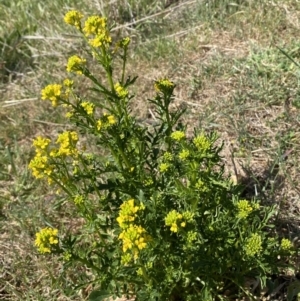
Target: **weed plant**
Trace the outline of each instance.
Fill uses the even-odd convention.
[[[49,226],[40,230],[36,235],[35,245],[41,254],[58,253],[67,268],[81,263],[93,272],[92,282],[94,289],[89,298],[98,301],[109,297],[124,296],[138,300],[166,300],[170,301],[193,300],[226,300],[252,294],[244,287],[247,277],[258,278],[264,287],[268,276],[279,271],[295,252],[292,242],[286,238],[278,239],[272,218],[276,211],[274,206],[265,206],[257,199],[244,199],[239,196],[240,187],[234,184],[224,172],[224,166],[220,153],[222,149],[216,133],[195,128],[191,135],[181,120],[184,110],[171,110],[170,105],[174,99],[175,84],[168,78],[154,80],[156,95],[147,101],[155,107],[155,115],[158,122],[152,127],[140,123],[130,111],[134,98],[130,87],[135,84],[136,77],[127,76],[126,67],[130,37],[113,42],[106,17],[92,16],[83,21],[83,15],[77,11],[69,11],[65,16],[65,22],[78,30],[89,47],[88,55],[102,68],[106,75],[106,82],[101,81],[91,70],[85,58],[74,55],[69,58],[66,69],[71,75],[61,83],[50,84],[42,90],[42,99],[51,101],[53,106],[62,106],[67,110],[66,116],[75,129],[60,133],[54,140],[39,136],[33,142],[36,153],[29,166],[34,176],[58,187],[58,194],[65,195],[76,210],[78,218],[84,218],[85,224],[73,234]],[[92,101],[78,93],[83,75],[92,82],[91,93],[97,93],[98,99]],[[82,137],[94,143],[99,150],[91,152],[81,143]],[[120,60],[123,67],[120,74],[114,74],[114,64]]]

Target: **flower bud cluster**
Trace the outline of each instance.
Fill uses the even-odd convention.
[[[47,253],[51,253],[54,249],[56,245],[58,245],[59,240],[58,239],[58,230],[47,227],[48,228],[41,229],[40,232],[36,233],[36,236],[35,245],[38,249],[39,252],[43,254]]]
[[[165,218],[165,225],[170,227],[170,231],[176,233],[180,228],[184,228],[188,222],[192,222],[193,220],[193,213],[189,212],[191,211],[186,211],[181,214],[175,210],[173,210],[169,212]]]

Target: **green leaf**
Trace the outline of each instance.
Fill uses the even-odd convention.
[[[89,299],[87,300],[92,301],[101,301],[106,299],[112,296],[111,295],[107,290],[97,290],[93,291],[89,296]]]
[[[294,297],[298,295],[299,292],[300,294],[300,281],[297,280],[293,282],[288,286],[287,293],[287,299],[288,301],[292,301]]]

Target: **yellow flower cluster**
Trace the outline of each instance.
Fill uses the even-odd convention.
[[[41,232],[36,233],[35,245],[38,249],[39,252],[43,254],[52,252],[56,245],[58,245],[59,240],[58,239],[58,231],[57,229],[53,229],[48,227],[49,228],[44,228],[39,231]]]
[[[252,206],[248,203],[250,202],[246,200],[239,200],[236,205],[236,206],[238,210],[237,217],[242,219],[247,217],[253,210]]]
[[[246,255],[252,257],[256,255],[256,254],[259,255],[259,254],[262,250],[262,241],[261,236],[256,233],[253,233],[247,240],[245,245],[245,249]]]
[[[77,28],[79,31],[81,28],[81,20],[83,17],[83,16],[80,12],[73,10],[68,12],[67,12],[64,18],[65,23],[66,23]]]
[[[126,201],[120,206],[120,210],[119,215],[117,219],[117,221],[120,227],[123,229],[128,227],[130,223],[134,221],[137,215],[136,214],[139,210],[143,210],[145,208],[142,206],[135,206],[134,203],[134,199],[129,199],[131,200]]]
[[[124,202],[120,207],[119,217],[118,215],[117,221],[119,225],[123,230],[119,236],[119,239],[122,240],[124,254],[127,251],[132,249],[135,260],[138,257],[139,251],[147,247],[147,242],[151,239],[149,235],[147,235],[146,230],[142,227],[138,225],[134,224],[134,222],[137,216],[137,212],[140,210],[144,210],[144,205],[135,206],[133,198],[129,200]],[[127,265],[132,258],[131,254],[125,254],[122,258],[122,263]]]
[[[189,157],[190,153],[188,149],[183,149],[179,154],[178,156],[180,160],[184,161],[185,160]]]
[[[201,134],[199,135],[193,139],[193,142],[195,146],[196,146],[199,151],[206,152],[211,146],[211,142],[206,138],[204,134]]]
[[[116,93],[120,98],[124,98],[128,96],[128,90],[123,87],[122,87],[120,83],[116,83],[114,86]]]
[[[285,251],[288,251],[292,249],[293,245],[291,241],[289,239],[283,238],[281,241],[281,249]]]
[[[166,172],[170,168],[170,164],[168,163],[161,163],[159,166],[159,171],[162,173]]]
[[[166,79],[162,79],[155,81],[155,82],[154,86],[156,91],[161,92],[171,92],[175,86],[173,82],[172,82],[168,79],[164,78]]]
[[[76,55],[72,56],[68,59],[67,68],[66,68],[68,72],[73,72],[80,75],[84,73],[83,72],[86,67],[86,60],[81,58]]]
[[[56,143],[60,145],[58,149],[55,148],[49,149],[50,139],[45,138],[38,136],[33,142],[33,146],[35,146],[35,150],[36,154],[34,158],[29,162],[29,167],[32,171],[33,175],[37,178],[41,178],[48,177],[48,182],[51,183],[52,181],[50,176],[53,172],[55,165],[51,161],[51,157],[53,158],[61,156],[63,157],[67,156],[71,156],[77,158],[79,153],[76,147],[78,140],[78,136],[76,132],[67,131],[60,134],[59,135]]]
[[[97,16],[90,16],[85,22],[85,27],[84,25],[83,31],[86,35],[87,36],[93,35],[97,35],[102,33],[103,29],[105,29],[107,25],[107,20],[108,19]]]
[[[76,195],[74,198],[74,202],[76,205],[80,205],[84,203],[84,199],[82,195]]]
[[[54,168],[54,166],[49,163],[47,153],[48,155],[48,147],[50,143],[50,139],[44,138],[40,136],[39,136],[32,142],[35,147],[36,156],[30,161],[29,165],[29,169],[31,169],[34,176],[34,177],[38,178],[42,178],[48,176],[50,176]]]
[[[124,253],[128,250],[134,249],[134,254],[137,259],[138,254],[138,250],[142,250],[142,249],[146,248],[149,239],[146,233],[146,231],[143,227],[131,224],[129,227],[122,231],[123,232],[119,235],[119,239],[122,240],[123,244],[123,251]]]
[[[184,137],[185,139],[185,133],[181,131],[176,131],[171,134],[171,138],[176,141],[179,141],[183,139]]]
[[[49,100],[53,103],[52,104],[54,107],[58,105],[59,98],[61,97],[62,91],[62,86],[58,84],[53,84],[46,86],[41,92],[41,96],[43,100]]]
[[[63,82],[64,86],[69,87],[67,88],[72,88],[74,83],[74,81],[69,79],[65,79]]]
[[[185,227],[187,222],[192,222],[193,220],[193,215],[190,211],[186,211],[181,214],[175,210],[173,210],[169,212],[165,218],[165,225],[170,227],[170,231],[174,232],[174,233],[178,232],[178,231],[180,227],[184,228]]]
[[[60,146],[58,150],[53,150],[49,155],[55,157],[60,156],[72,156],[76,158],[78,155],[78,150],[76,147],[76,145],[78,141],[78,134],[74,131],[66,131],[60,134],[59,133],[56,143],[60,144]]]
[[[94,47],[97,48],[103,46],[101,45],[108,46],[111,42],[111,38],[109,34],[109,32],[107,28],[107,19],[102,17],[96,16],[90,16],[85,22],[84,26],[83,31],[86,37],[92,36],[93,34],[94,38],[89,40],[89,44]]]
[[[173,155],[169,152],[165,152],[163,156],[163,159],[166,161],[172,161],[173,159]]]
[[[93,114],[95,105],[93,103],[86,101],[85,101],[80,104],[88,115],[92,115]]]
[[[98,131],[101,131],[103,129],[107,129],[109,127],[113,126],[116,122],[116,120],[114,116],[112,115],[104,114],[101,119],[99,119],[96,123],[96,127]]]

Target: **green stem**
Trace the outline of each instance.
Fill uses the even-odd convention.
[[[98,273],[99,274],[103,272],[102,270],[97,267],[92,263],[85,259],[73,254],[73,258],[78,261],[82,263],[88,267],[92,269]]]
[[[124,85],[125,69],[126,64],[127,52],[127,47],[125,47],[124,52],[123,60],[122,73],[121,84]]]

